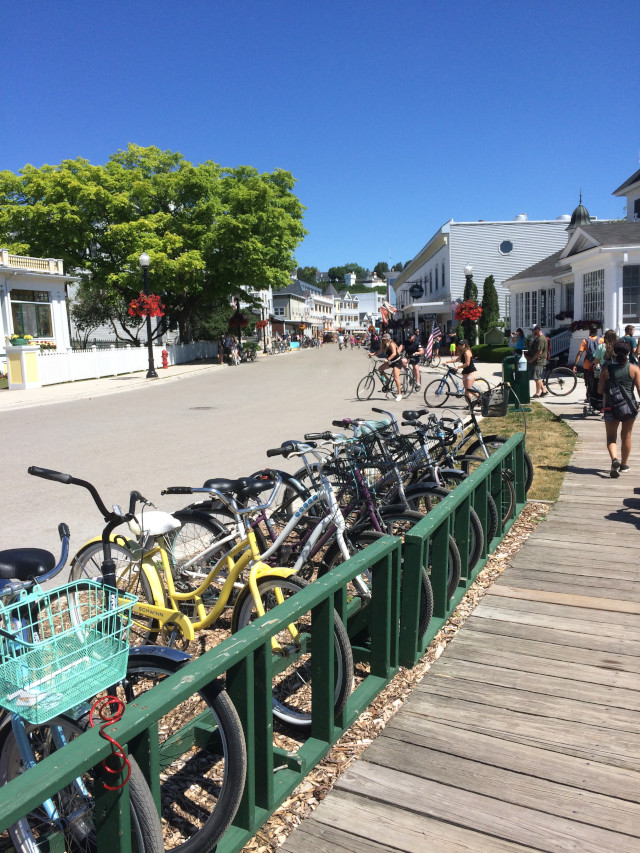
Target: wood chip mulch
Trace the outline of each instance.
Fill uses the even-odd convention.
[[[246,853],[270,853],[278,848],[295,828],[312,812],[331,789],[338,778],[379,734],[442,653],[483,597],[487,590],[510,564],[510,562],[540,521],[544,519],[550,508],[548,502],[529,502],[447,622],[434,638],[420,663],[412,669],[401,668],[399,672],[375,700],[336,744],[319,765],[313,769],[269,820],[242,850]]]

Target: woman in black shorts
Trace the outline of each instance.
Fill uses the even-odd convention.
[[[473,354],[468,342],[463,339],[458,342],[456,349],[456,356],[450,363],[462,362],[462,366],[461,375],[466,397],[469,403],[476,401],[480,393],[471,389],[477,377],[477,370],[473,360]]]
[[[386,361],[380,366],[380,372],[384,372],[390,368],[393,370],[393,378],[395,382],[397,390],[396,402],[400,402],[402,398],[400,379],[400,369],[402,366],[402,358],[396,344],[391,338],[389,334],[385,333],[381,338],[380,348],[374,355],[385,355]]]

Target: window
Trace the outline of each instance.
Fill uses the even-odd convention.
[[[523,295],[524,299],[523,322],[523,327],[528,327],[531,325],[530,302],[530,292],[525,292]]]
[[[539,322],[538,317],[538,291],[532,291],[530,295],[531,299],[531,307],[530,324],[534,325]],[[529,325],[529,323],[526,324]]]
[[[583,274],[583,319],[602,322],[604,311],[604,270],[602,269]]]
[[[566,306],[565,308],[566,312],[573,314],[574,310],[574,285],[569,285],[566,289]]]
[[[274,316],[279,317],[284,317],[285,315],[285,310],[284,306],[280,307],[281,306],[274,306]]]
[[[442,287],[445,288],[445,263],[446,262],[442,261],[441,268],[441,275]]]
[[[516,296],[516,314],[514,322],[514,325],[519,326],[524,326],[523,305],[523,293],[517,293]]]
[[[438,273],[438,267],[436,264],[435,271],[435,290],[437,291],[439,286]]]
[[[505,315],[506,325],[508,328],[511,327],[511,295],[507,295],[505,298]]]
[[[505,240],[500,243],[499,250],[501,254],[506,255],[510,254],[513,250],[513,243],[509,240]]]
[[[50,293],[45,291],[11,290],[10,295],[14,330],[15,334],[29,334],[36,338],[47,337],[53,337],[51,316]]]
[[[429,290],[431,294],[433,291],[433,271],[429,271]]]
[[[551,289],[547,290],[547,321],[549,326],[553,326],[555,318],[556,311],[555,306],[555,289]]]
[[[633,219],[636,221],[640,220],[640,199],[636,199],[634,202],[634,214]]]
[[[623,269],[623,314],[622,318],[625,323],[631,322],[635,323],[640,320],[640,265],[625,265]]]

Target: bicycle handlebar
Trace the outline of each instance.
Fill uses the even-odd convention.
[[[315,441],[331,441],[335,438],[335,434],[329,431],[325,431],[320,433],[308,433],[304,435],[305,441],[313,442],[315,446]]]

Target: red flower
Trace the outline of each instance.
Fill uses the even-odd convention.
[[[164,316],[164,310],[165,306],[162,304],[159,296],[153,294],[147,295],[140,291],[139,297],[131,301],[129,305],[128,312],[130,316],[147,317],[145,316],[155,317]]]
[[[459,321],[467,321],[476,322],[481,318],[483,308],[477,304],[474,300],[467,300],[458,304],[455,309],[455,319]]]

